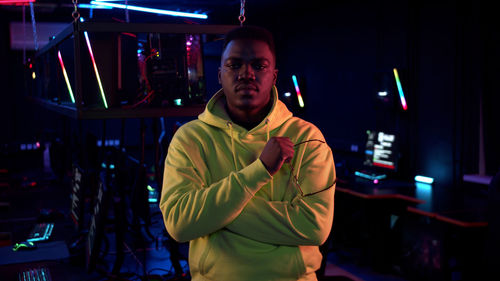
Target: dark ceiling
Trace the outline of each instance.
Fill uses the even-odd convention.
[[[220,24],[236,24],[240,10],[241,0],[192,0],[188,1],[178,0],[129,0],[126,4],[151,8],[188,12],[203,13],[208,15],[208,20],[192,20],[199,23]],[[34,7],[37,21],[71,21],[72,1],[68,0],[36,0]],[[258,11],[274,11],[282,7],[288,6],[295,1],[273,0],[245,0],[246,14],[248,20],[253,15],[257,16]],[[140,22],[149,21],[179,21],[179,19],[172,19],[173,17],[140,12],[134,11],[130,11],[130,21],[136,21]],[[114,9],[112,10],[94,10],[93,13],[98,19],[102,20],[114,18],[123,18],[125,13],[122,9]],[[22,7],[18,6],[10,6],[0,5],[0,12],[8,16],[10,20],[20,20],[22,15]],[[89,17],[90,9],[80,8],[79,10],[82,16]],[[78,1],[79,4],[89,4],[91,0]],[[125,4],[126,1],[112,1],[111,3]],[[30,20],[29,16],[29,6],[26,10],[27,20]]]

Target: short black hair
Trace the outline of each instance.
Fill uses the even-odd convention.
[[[269,47],[269,48],[275,60],[276,58],[275,46],[273,36],[270,31],[264,28],[256,26],[251,26],[247,25],[247,26],[238,27],[230,31],[226,34],[224,43],[223,48],[223,52],[229,43],[234,40],[243,39],[256,40],[265,42]]]

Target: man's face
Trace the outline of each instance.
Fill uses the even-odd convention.
[[[257,113],[264,109],[270,101],[271,95],[271,90],[277,79],[277,71],[275,68],[275,60],[268,44],[262,41],[242,39],[238,39],[230,42],[223,53],[221,60],[221,66],[218,73],[219,83],[221,83],[226,99],[228,107],[231,112],[243,111],[247,113]]]

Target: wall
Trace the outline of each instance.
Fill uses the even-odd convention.
[[[398,132],[404,144],[402,163],[407,176],[421,174],[433,177],[439,182],[449,184],[458,181],[463,173],[477,173],[479,157],[479,97],[484,101],[483,113],[484,123],[487,173],[494,174],[499,168],[499,120],[496,108],[499,102],[497,81],[500,73],[500,36],[492,7],[486,1],[463,4],[453,1],[440,1],[426,2],[385,0],[375,1],[333,1],[326,6],[322,1],[311,0],[307,5],[302,1],[289,1],[281,4],[277,1],[255,4],[247,2],[247,24],[263,25],[272,30],[276,37],[278,54],[279,80],[278,86],[281,91],[292,91],[291,74],[297,75],[306,101],[306,109],[295,113],[316,124],[323,131],[338,160],[347,155],[361,157],[366,128],[382,128]],[[49,131],[57,131],[66,125],[59,117],[40,109],[25,105],[22,96],[21,53],[10,51],[6,40],[1,40],[0,51],[3,64],[9,67],[1,67],[2,91],[2,142],[12,142]],[[409,110],[404,112],[397,106],[398,98],[394,97],[393,103],[382,104],[374,97],[380,86],[379,79],[382,74],[391,72],[393,67],[400,69]],[[238,24],[236,17],[238,10],[228,6],[213,12],[210,24]],[[20,15],[1,11],[0,38],[8,38],[8,20],[20,21]],[[358,152],[351,152],[351,144],[358,145]],[[93,131],[100,132],[97,124]],[[215,70],[207,75],[217,75]]]
[[[498,102],[498,87],[493,78],[498,76],[499,37],[488,5],[482,2],[463,4],[453,1],[420,2],[383,0],[379,1],[336,1],[327,7],[313,1],[309,7],[298,5],[259,18],[267,18],[266,24],[278,35],[280,79],[289,79],[292,73],[302,77],[307,106],[304,117],[320,127],[339,159],[348,154],[352,144],[363,147],[364,131],[370,128],[386,128],[394,131],[401,136],[404,146],[402,153],[403,172],[409,177],[419,174],[433,177],[438,182],[449,186],[458,183],[463,173],[477,173],[479,157],[479,97],[483,95],[486,157],[486,170],[491,176],[500,168],[498,145],[499,114],[493,114]],[[406,74],[402,77],[408,108],[407,112],[390,107],[382,107],[377,104],[375,96],[379,86],[377,78],[380,73],[389,73],[394,66]]]

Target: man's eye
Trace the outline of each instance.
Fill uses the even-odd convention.
[[[237,63],[229,63],[231,64],[227,64],[226,66],[231,69],[237,69],[241,67],[241,64]]]
[[[253,64],[254,69],[258,70],[262,70],[266,68],[267,66],[268,65],[257,63],[255,64]]]

